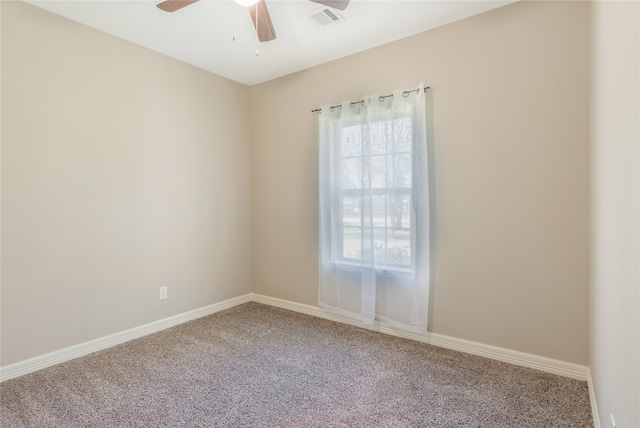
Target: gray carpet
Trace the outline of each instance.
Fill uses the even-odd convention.
[[[248,303],[130,342],[0,384],[0,425],[4,427],[406,427],[593,427],[587,383],[394,337],[255,303]]]

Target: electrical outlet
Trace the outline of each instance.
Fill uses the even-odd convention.
[[[611,422],[613,428],[616,428],[616,425],[615,420],[613,414],[610,414],[610,418]]]
[[[162,300],[167,299],[168,295],[168,287],[166,286],[164,286],[159,288],[159,300]]]

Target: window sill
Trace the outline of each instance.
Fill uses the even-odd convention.
[[[411,279],[415,278],[415,271],[410,268],[405,268],[394,266],[383,265],[375,267],[376,276],[383,276],[390,277]],[[341,272],[359,275],[362,271],[368,267],[361,264],[344,261],[337,261],[324,264],[327,270],[341,271]]]

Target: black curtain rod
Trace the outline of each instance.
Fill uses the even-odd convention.
[[[416,94],[419,90],[420,89],[416,89],[412,90],[408,90],[403,92],[403,96],[406,97],[411,93],[416,92]],[[389,95],[379,96],[378,98],[381,103],[384,99],[391,97],[393,97],[393,93]],[[353,107],[358,104],[364,103],[364,99],[359,101],[351,102],[349,107]],[[331,111],[336,108],[340,108],[343,106],[341,105],[336,105],[334,106],[330,106]],[[321,112],[322,108],[318,108],[310,111],[313,113]],[[427,87],[424,88],[425,93],[426,91],[431,88],[427,86]]]

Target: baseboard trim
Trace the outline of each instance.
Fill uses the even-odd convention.
[[[144,336],[245,303],[252,301],[346,324],[391,335],[492,359],[584,381],[589,381],[589,392],[593,394],[590,372],[588,367],[526,353],[432,333],[418,334],[393,330],[378,323],[368,324],[342,316],[333,314],[319,307],[294,302],[253,293],[244,295],[130,329],[12,364],[0,368],[0,382],[15,378],[30,373],[132,340]],[[592,408],[598,410],[595,406],[595,395],[592,395]]]
[[[241,296],[230,299],[170,317],[89,341],[5,366],[0,368],[0,382],[15,378],[33,372],[105,349],[190,321],[251,301],[251,294]]]
[[[583,381],[587,381],[589,377],[589,371],[588,367],[540,356],[470,341],[433,333],[418,334],[393,330],[378,323],[368,324],[352,319],[331,313],[317,306],[312,306],[252,293],[251,300],[260,303],[351,325],[362,328],[413,340],[441,347],[484,357],[520,366],[534,369]]]
[[[9,365],[0,368],[0,383],[8,380],[105,349],[199,318],[252,301],[358,327],[454,350],[534,369],[583,381],[587,381],[594,424],[595,428],[601,427],[592,376],[588,367],[526,353],[432,333],[418,334],[393,330],[377,323],[368,324],[342,316],[333,314],[319,307],[294,302],[254,293],[250,293],[230,299],[100,338]]]
[[[594,424],[594,428],[601,428],[601,424],[599,416],[598,408],[596,400],[595,388],[594,387],[592,374],[589,368],[587,381],[592,412],[592,416]]]

